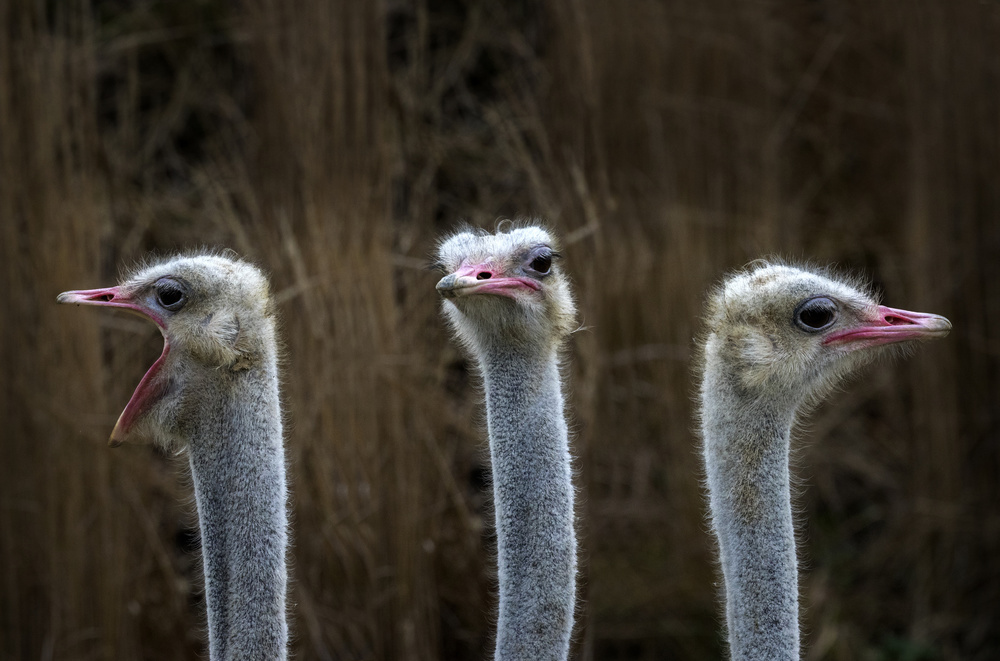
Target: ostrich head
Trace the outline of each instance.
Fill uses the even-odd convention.
[[[538,227],[521,227],[497,234],[468,230],[454,234],[441,243],[438,250],[438,266],[447,274],[437,283],[437,289],[444,299],[444,312],[459,338],[478,354],[494,346],[509,345],[547,349],[555,349],[572,330],[575,320],[575,305],[566,279],[558,265],[559,254],[554,241],[548,232]]]
[[[116,307],[137,313],[157,324],[164,338],[163,351],[144,376],[119,418],[111,435],[110,444],[116,446],[124,442],[149,440],[168,447],[187,437],[183,430],[191,421],[185,417],[205,411],[205,402],[224,391],[239,372],[255,366],[263,360],[274,340],[274,323],[268,281],[258,269],[248,263],[216,255],[172,257],[137,269],[117,286],[103,289],[64,292],[57,297],[58,302]]]
[[[721,361],[737,391],[753,396],[780,396],[796,402],[821,395],[852,371],[879,353],[878,348],[905,342],[943,337],[951,330],[951,323],[942,316],[895,309],[880,305],[865,285],[836,278],[824,273],[780,264],[756,262],[744,271],[728,279],[712,296],[708,306],[707,325],[709,334],[704,359]]]

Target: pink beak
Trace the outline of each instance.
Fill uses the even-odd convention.
[[[166,327],[162,319],[147,308],[136,303],[129,297],[122,295],[118,286],[100,289],[68,291],[57,295],[57,302],[64,303],[86,305],[95,305],[121,308],[136,312],[153,321],[162,329]]]
[[[942,316],[934,314],[915,312],[879,306],[875,318],[863,323],[858,326],[833,333],[824,340],[824,344],[849,344],[860,348],[912,340],[928,340],[947,336],[952,327],[951,321]]]
[[[540,288],[538,283],[530,278],[512,277],[503,277],[499,275],[500,270],[487,264],[464,265],[454,272],[444,277],[437,283],[436,288],[444,298],[454,298],[478,294],[490,294],[514,297],[516,292],[525,290],[536,291]]]
[[[166,381],[157,378],[169,352],[169,342],[165,333],[166,327],[162,318],[144,306],[133,301],[130,297],[123,295],[118,287],[101,289],[82,290],[63,292],[57,296],[57,302],[62,303],[116,307],[140,314],[156,323],[164,335],[164,347],[160,356],[149,369],[140,382],[118,420],[111,434],[109,445],[115,447],[122,444],[135,421],[159,399],[165,391]]]

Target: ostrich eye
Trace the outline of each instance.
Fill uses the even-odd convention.
[[[838,309],[836,303],[829,298],[818,297],[804,301],[798,306],[794,314],[794,322],[801,329],[807,332],[815,332],[823,330],[832,325],[837,317]]]
[[[530,262],[529,267],[538,273],[544,274],[549,272],[552,264],[552,253],[543,253],[538,255]]]
[[[155,288],[156,301],[164,308],[171,311],[177,311],[184,307],[187,300],[187,296],[181,284],[169,278],[163,278],[156,283]]]

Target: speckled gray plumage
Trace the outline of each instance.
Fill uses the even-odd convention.
[[[799,659],[798,586],[795,543],[790,496],[789,463],[789,440],[795,412],[766,401],[744,402],[738,389],[732,387],[737,376],[724,369],[706,371],[703,386],[703,436],[713,527],[719,541],[720,559],[725,579],[726,616],[733,659]]]
[[[805,331],[793,321],[795,311],[805,302],[820,296],[833,302],[837,313],[829,329],[861,327],[878,314],[878,302],[865,285],[816,269],[759,261],[728,278],[710,297],[706,319],[707,334],[702,344],[701,427],[713,530],[718,540],[725,585],[726,613],[731,655],[734,660],[788,660],[800,658],[798,580],[789,473],[789,444],[796,417],[882,350],[860,344],[850,349],[824,342],[825,332]],[[947,321],[940,317],[934,336],[940,336]]]
[[[228,392],[222,397],[205,399],[188,447],[201,529],[211,659],[285,659],[288,633],[285,617],[287,524],[286,509],[287,494],[275,362],[219,376],[216,383],[225,382]]]
[[[575,607],[576,546],[570,456],[559,367],[559,353],[572,327],[575,309],[566,279],[555,269],[541,280],[542,290],[516,299],[486,295],[443,301],[444,311],[457,336],[472,352],[484,377],[497,532],[499,604],[495,658],[503,661],[567,659]],[[541,245],[554,247],[550,235],[538,227],[522,227],[494,235],[471,231],[458,233],[440,244],[439,260],[447,273],[466,263],[488,263],[504,273],[521,273],[519,265],[531,249]]]
[[[286,658],[288,631],[285,609],[286,591],[287,501],[274,310],[266,277],[251,264],[219,254],[197,254],[172,257],[147,263],[132,271],[118,287],[122,295],[159,316],[168,351],[155,378],[159,384],[154,402],[133,423],[116,426],[112,444],[128,441],[151,441],[172,451],[188,451],[202,535],[210,654],[212,660],[252,659],[261,661]],[[184,307],[174,312],[162,307],[156,295],[157,282],[165,277],[181,283],[188,296]]]

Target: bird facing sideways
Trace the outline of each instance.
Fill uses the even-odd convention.
[[[164,337],[163,352],[144,375],[113,429],[110,444],[150,441],[166,449],[187,451],[192,471],[202,539],[211,659],[284,659],[287,655],[286,589],[287,497],[277,362],[275,314],[267,278],[255,267],[243,261],[213,254],[179,255],[141,266],[115,287],[61,293],[58,302],[121,308],[154,321]]]
[[[797,560],[790,498],[789,449],[791,430],[800,409],[816,402],[855,371],[888,349],[948,335],[952,324],[942,316],[882,307],[865,285],[815,269],[758,261],[727,279],[709,298],[703,347],[700,419],[712,525],[718,541],[723,574],[730,649],[733,660],[800,658]]]
[[[557,262],[559,255],[550,233],[538,227],[524,226],[492,234],[467,229],[451,236],[439,245],[438,262],[445,275],[437,284],[446,317],[457,337],[475,358],[484,380],[496,519],[499,601],[495,658],[499,661],[567,659],[575,606],[576,544],[574,525],[574,495],[558,355],[575,323],[575,307],[568,282]]]

